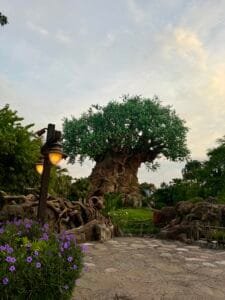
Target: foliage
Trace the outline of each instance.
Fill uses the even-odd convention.
[[[186,143],[186,139],[187,127],[184,126],[184,121],[179,118],[170,106],[162,106],[158,98],[148,99],[137,96],[132,97],[124,96],[121,102],[111,101],[106,106],[92,105],[89,110],[78,119],[73,116],[71,120],[65,119],[63,124],[65,152],[70,156],[70,162],[74,163],[75,159],[79,157],[81,162],[88,157],[96,162],[100,161],[109,153],[124,153],[128,155],[139,154],[142,158],[142,162],[152,162],[160,153],[170,160],[183,160],[188,154]]]
[[[214,229],[211,233],[210,235],[210,239],[213,240],[215,240],[221,242],[225,242],[225,231],[223,230],[218,229]]]
[[[1,144],[0,153],[0,189],[7,191],[5,192],[23,193],[24,187],[34,186],[39,179],[35,171],[34,165],[37,161],[39,157],[41,141],[34,137],[30,129],[33,125],[32,124],[24,126],[22,124],[23,118],[19,117],[16,111],[12,111],[7,104],[6,106],[0,109],[0,146]]]
[[[111,217],[113,224],[117,225],[121,231],[125,234],[131,234],[135,235],[150,234],[157,233],[158,229],[154,226],[152,221],[153,215],[152,211],[150,209],[144,208],[137,208],[135,209],[129,208],[125,209],[121,209],[109,212],[109,216]]]
[[[7,17],[0,12],[0,25],[3,26],[7,24],[8,24],[8,22]]]
[[[188,161],[182,171],[183,177],[182,179],[174,179],[168,184],[162,184],[160,188],[155,192],[153,196],[156,202],[157,209],[167,205],[173,205],[180,201],[187,200],[198,201],[199,197],[203,199],[210,197],[216,197],[218,203],[225,203],[225,139],[218,139],[218,146],[212,149],[208,150],[207,154],[208,158],[207,160],[201,162],[197,160],[192,160]]]
[[[204,167],[204,180],[203,182],[205,186],[206,186],[208,190],[208,194],[211,196],[220,196],[224,195],[225,197],[225,139],[222,139],[218,140],[219,144],[216,148],[209,150],[207,154],[209,159],[205,162]]]
[[[114,211],[119,209],[123,207],[122,195],[118,193],[106,193],[104,196],[104,209],[102,210],[103,214],[107,214],[106,215],[111,211]]]
[[[71,193],[72,177],[68,174],[68,170],[65,168],[61,168],[57,166],[53,166],[51,170],[51,174],[49,186],[49,190],[50,194],[68,199]]]
[[[165,206],[172,206],[176,204],[177,202],[182,201],[188,200],[197,197],[201,197],[201,191],[199,187],[199,184],[195,182],[186,181],[181,179],[173,179],[173,181],[168,184],[162,184],[160,188],[157,189],[153,196],[154,201],[156,208],[160,209]]]
[[[142,207],[148,207],[152,205],[153,203],[152,195],[153,195],[156,190],[156,188],[154,184],[145,182],[143,184],[142,182],[139,186],[140,193],[142,197]]]
[[[58,299],[70,299],[75,285],[75,281],[80,275],[83,265],[83,255],[81,247],[77,245],[74,236],[63,233],[60,235],[56,235],[50,232],[46,223],[43,227],[31,220],[16,220],[13,222],[8,222],[0,226],[0,258],[1,262],[0,277],[0,291],[1,299],[29,299],[36,300],[41,299],[45,300]]]
[[[196,182],[199,181],[202,175],[202,169],[204,165],[203,163],[197,160],[191,160],[189,161],[188,161],[182,171],[183,179],[186,180],[191,180]]]
[[[87,198],[90,186],[90,183],[88,178],[77,178],[79,179],[75,179],[75,180],[71,185],[69,197],[70,200],[74,200],[76,201],[80,200],[83,202],[85,202],[86,197]]]

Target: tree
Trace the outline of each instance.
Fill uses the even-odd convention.
[[[124,96],[121,102],[112,101],[105,106],[94,105],[78,119],[73,116],[71,120],[65,119],[63,124],[64,136],[64,145],[65,151],[69,154],[71,164],[78,158],[82,163],[87,157],[96,162],[95,166],[90,177],[91,187],[90,196],[101,196],[109,192],[118,192],[126,195],[126,198],[139,199],[139,189],[137,175],[138,169],[143,162],[149,167],[154,167],[154,160],[162,155],[173,161],[182,160],[189,154],[186,144],[186,137],[187,129],[184,124],[184,121],[179,118],[170,106],[162,106],[158,98],[148,99],[137,96],[132,97]]]
[[[69,196],[71,192],[71,187],[73,178],[69,175],[68,170],[65,168],[60,168],[59,166],[55,166],[51,168],[51,173],[49,187],[49,193],[55,196],[66,198],[68,199]]]
[[[40,152],[40,141],[34,137],[30,129],[33,125],[32,124],[25,126],[22,125],[23,118],[19,117],[16,111],[12,111],[9,107],[9,105],[5,105],[0,111],[0,185],[0,189],[8,192],[19,193],[23,192],[26,187],[34,186],[39,180],[36,174],[34,167],[35,162],[38,160]]]
[[[0,25],[3,26],[9,23],[8,22],[6,15],[5,17],[0,11]]]
[[[225,196],[225,138],[222,138],[217,141],[219,145],[215,148],[211,149],[207,152],[208,159],[204,164],[204,182],[203,182],[207,189],[210,196],[218,196],[222,194]]]
[[[182,170],[183,179],[188,180],[196,181],[196,182],[200,180],[202,171],[204,164],[201,162],[197,160],[191,160],[187,162],[185,166]]]
[[[69,197],[71,200],[75,200],[77,200],[75,201],[81,200],[84,204],[87,197],[90,186],[90,183],[88,178],[77,178],[79,179],[75,179],[75,181],[71,184],[71,188]]]

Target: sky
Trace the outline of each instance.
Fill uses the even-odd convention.
[[[189,129],[187,140],[192,159],[205,160],[207,150],[216,146],[216,140],[225,134],[225,0],[219,0],[98,0],[41,0],[37,1],[11,0],[0,0],[0,11],[8,17],[9,24],[0,28],[0,108],[7,103],[23,117],[26,123],[35,123],[34,129],[44,128],[49,123],[55,123],[58,129],[62,128],[63,118],[78,117],[93,104],[105,105],[111,100],[115,100],[126,94],[135,95],[151,98],[156,94],[164,105],[171,105],[185,122]],[[169,162],[162,158],[160,162],[161,166],[156,173],[148,172],[143,165],[138,174],[140,182],[147,181],[158,185],[162,182],[168,182],[173,178],[181,177],[181,173],[184,163]],[[89,175],[94,164],[87,160],[82,166],[78,164],[67,166],[72,176],[77,178]]]

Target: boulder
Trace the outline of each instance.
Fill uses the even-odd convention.
[[[187,201],[181,201],[176,204],[175,209],[178,215],[183,216],[184,216],[190,213],[192,209],[194,206],[195,205],[191,202]]]
[[[176,216],[176,211],[174,207],[165,207],[160,210],[153,210],[153,223],[158,226],[164,226],[173,220]]]

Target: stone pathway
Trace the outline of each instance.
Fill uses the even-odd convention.
[[[186,300],[225,299],[225,251],[219,251],[201,248],[176,242],[165,241],[149,238],[128,238],[123,237],[111,240],[104,243],[99,243],[95,242],[87,243],[89,249],[85,259],[86,269],[78,281],[78,285],[75,290],[73,300],[109,300],[113,299],[134,300],[154,300],[163,299]]]

